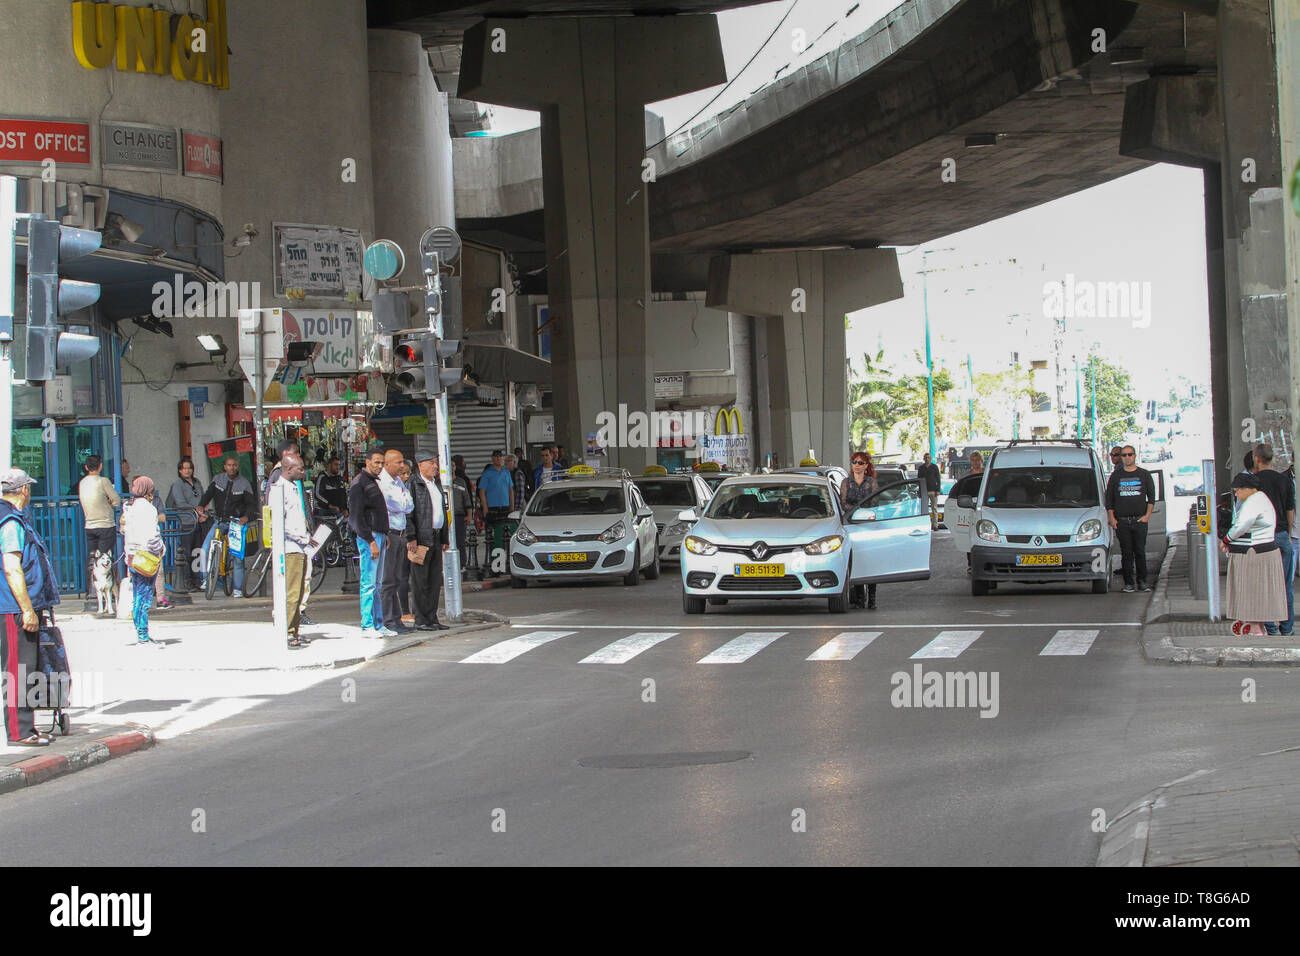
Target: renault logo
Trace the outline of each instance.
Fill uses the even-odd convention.
[[[1040,536],[1035,536],[1032,543],[1036,546],[1042,546],[1044,542],[1043,538]]]
[[[759,541],[752,547],[751,551],[755,558],[763,561],[770,551],[766,543]]]

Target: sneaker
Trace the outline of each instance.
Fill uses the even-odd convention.
[[[1136,590],[1135,586],[1130,584],[1126,584],[1122,589],[1123,593],[1134,593]]]
[[[155,609],[160,610],[172,609],[175,605],[169,601],[164,599],[159,601],[155,605]]]
[[[394,637],[399,636],[399,632],[393,630],[385,626],[380,628],[375,632],[378,636],[385,637]]]
[[[360,636],[366,638],[382,637],[374,628],[366,627],[361,627]]]
[[[1137,586],[1137,591],[1142,592],[1147,592],[1151,591],[1151,587],[1145,582],[1140,582]]]
[[[237,589],[233,589],[232,596],[234,598],[243,598],[244,596],[240,589],[236,588]]]
[[[301,613],[299,619],[301,625],[314,625],[317,623],[312,619],[305,613]]]

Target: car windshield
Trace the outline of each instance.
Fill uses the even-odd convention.
[[[704,481],[708,484],[710,488],[715,489],[727,478],[732,476],[724,473],[708,473],[702,475]]]
[[[648,506],[675,506],[692,507],[695,503],[690,480],[652,479],[636,479],[635,483]]]
[[[1093,469],[1084,467],[1032,466],[991,469],[987,479],[983,504],[987,507],[1010,508],[1050,508],[1095,506],[1099,503],[1097,486]]]
[[[545,485],[535,493],[526,513],[531,516],[557,516],[608,515],[622,514],[625,510],[624,497],[621,489],[617,487],[575,487],[558,483]]]
[[[749,484],[738,481],[719,488],[709,505],[706,517],[720,519],[748,519],[783,518],[805,520],[829,517],[834,513],[827,486],[801,482],[760,484]]]

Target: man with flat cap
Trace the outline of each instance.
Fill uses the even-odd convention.
[[[415,456],[418,474],[413,476],[408,484],[414,506],[407,523],[405,533],[407,550],[410,557],[410,578],[414,600],[414,627],[424,631],[448,629],[436,619],[442,578],[442,554],[449,546],[448,521],[448,499],[440,484],[438,455],[428,451],[420,451]],[[421,565],[414,560],[420,546],[428,548]]]

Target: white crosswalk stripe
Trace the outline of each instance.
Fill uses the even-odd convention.
[[[496,643],[464,659],[459,663],[505,663],[541,645],[577,633],[576,631],[538,631],[525,634]]]
[[[935,638],[911,656],[911,659],[938,658],[956,658],[981,636],[983,630],[943,630]]]
[[[582,659],[579,663],[625,663],[650,648],[674,636],[679,632],[637,632],[619,639]]]
[[[740,663],[747,660],[785,634],[787,632],[765,632],[753,631],[744,633],[723,645],[701,659],[698,663]]]
[[[1040,656],[1078,656],[1087,654],[1099,633],[1099,630],[1071,629],[1057,630],[1050,641],[1040,652]]]
[[[806,659],[810,661],[830,661],[851,660],[861,651],[872,643],[883,632],[873,631],[871,632],[846,632],[838,635],[825,643]]]

